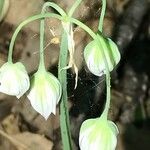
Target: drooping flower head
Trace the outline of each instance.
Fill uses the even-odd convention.
[[[31,103],[31,104],[35,110],[41,114],[46,120],[52,112],[54,115],[56,112],[56,106],[58,103],[60,99],[62,91],[61,89],[61,85],[56,77],[50,73],[45,71],[37,71],[33,76],[31,79],[31,86],[29,92],[27,96]]]
[[[117,135],[119,132],[117,127],[112,121],[106,120],[100,117],[100,118],[93,119],[89,119],[83,122],[83,123],[80,130],[79,141],[80,149],[83,150],[115,150],[117,142]]]
[[[106,56],[106,60],[108,64],[109,71],[112,71],[116,65],[117,65],[120,60],[120,54],[117,46],[111,39],[103,37],[102,35],[97,35],[98,40],[94,40],[89,43],[85,48],[84,53],[85,62],[86,62],[88,68],[91,72],[92,73],[97,76],[103,76],[101,75],[106,74],[106,68],[104,60]],[[103,53],[104,51],[105,56],[104,58]]]
[[[9,95],[16,96],[18,98],[19,98],[28,90],[30,85],[29,80],[29,78],[26,70],[25,69],[24,65],[23,64],[19,62],[14,64],[12,63],[8,63],[8,62],[4,64],[0,69],[0,92],[2,92]]]

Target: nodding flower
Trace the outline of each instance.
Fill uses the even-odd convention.
[[[18,62],[14,64],[8,62],[4,64],[0,69],[0,92],[2,92],[9,95],[16,96],[18,98],[19,98],[28,90],[30,85],[29,78],[29,77],[26,70],[25,69],[24,65],[22,63]]]
[[[62,91],[61,85],[57,78],[53,75],[50,73],[46,71],[38,71],[32,76],[31,80],[31,84],[29,92],[27,95],[27,96],[30,101],[33,108],[38,112],[46,119],[48,119],[48,118],[51,113],[56,114],[56,106],[58,103],[60,99]]]
[[[120,54],[117,46],[111,39],[103,37],[102,35],[97,35],[97,40],[94,40],[92,41],[85,47],[84,54],[85,61],[90,72],[97,76],[103,76],[101,75],[106,74],[106,66],[104,58],[105,60],[106,58],[106,63],[107,61],[109,71],[111,72],[118,63],[120,60]]]
[[[100,117],[100,118],[93,119],[89,119],[83,122],[83,124],[81,126],[79,137],[79,145],[81,150],[115,150],[117,143],[117,136],[119,132],[117,126],[111,121],[104,119]]]

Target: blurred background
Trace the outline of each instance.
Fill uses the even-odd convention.
[[[118,137],[118,141],[117,150],[150,150],[150,62],[150,0],[107,0],[107,9],[104,22],[104,32],[105,36],[110,37],[118,45],[122,58],[120,63],[112,73],[112,97],[109,118],[118,125],[120,133]],[[47,121],[32,108],[29,101],[25,95],[18,100],[14,97],[0,93],[0,150],[62,150],[59,122],[59,107],[56,116],[51,115]],[[86,119],[100,116],[104,106],[106,93],[105,90],[105,77],[97,77],[89,73],[83,58],[83,51],[85,46],[92,39],[80,28],[74,25],[74,38],[76,45],[75,58],[79,71],[78,87],[74,91],[74,79],[75,75],[73,70],[68,70],[68,104],[70,112],[71,130],[73,141],[73,150],[78,150],[78,136],[81,123]],[[0,15],[0,67],[7,61],[8,49],[12,35],[18,25],[23,21],[30,16],[40,13],[43,4],[47,0],[5,0],[3,8],[0,7],[1,14]],[[39,58],[39,21],[36,21],[23,28],[17,38],[14,50],[13,57],[14,62],[21,61],[25,66],[31,76],[37,69]],[[45,32],[45,62],[47,69],[57,76],[57,67],[59,52],[59,47],[62,28],[60,22],[55,19],[46,19]],[[84,0],[80,6],[75,12],[74,17],[78,19],[87,25],[96,32],[101,9],[101,0]],[[66,11],[71,7],[75,0],[53,0]],[[56,12],[52,9],[47,10],[51,12]]]

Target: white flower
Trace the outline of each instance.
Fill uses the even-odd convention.
[[[117,142],[117,135],[119,132],[117,126],[111,121],[100,118],[96,118],[98,119],[89,119],[83,122],[83,123],[80,130],[79,141],[80,149],[83,150],[115,150]]]
[[[107,38],[107,39],[101,36],[97,36],[100,42],[100,46],[96,40],[91,41],[85,48],[84,53],[85,62],[86,62],[88,68],[93,74],[97,76],[101,76],[106,73],[106,68],[103,55],[102,51],[104,51],[105,57],[106,55],[106,60],[108,64],[109,71],[112,71],[116,65],[117,65],[120,60],[120,54],[117,46],[111,39]]]
[[[29,80],[28,74],[27,73],[23,64],[19,62],[14,64],[12,63],[8,63],[8,62],[4,64],[0,69],[0,92],[2,92],[6,94],[16,96],[18,98],[19,98],[28,90],[30,85]]]
[[[59,101],[61,96],[62,88],[61,90],[61,85],[56,77],[50,73],[45,71],[37,71],[33,76],[31,79],[31,86],[29,92],[27,96],[30,101],[33,108],[38,112],[46,119],[48,119],[48,118],[51,113],[55,114],[56,112],[56,103],[57,105]]]

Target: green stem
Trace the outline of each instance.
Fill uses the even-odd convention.
[[[14,44],[17,36],[20,31],[24,26],[33,21],[38,20],[43,18],[47,18],[51,17],[61,20],[61,21],[64,20],[64,17],[61,16],[53,13],[46,13],[44,14],[40,14],[30,17],[24,21],[18,26],[13,35],[10,43],[9,50],[8,58],[8,62],[12,63],[12,56]],[[96,34],[87,26],[78,20],[73,18],[68,18],[69,20],[70,21],[75,24],[79,26],[88,33],[89,33],[92,38],[95,39],[96,39]]]
[[[111,88],[110,79],[110,75],[109,71],[106,71],[106,91],[107,93],[106,98],[106,102],[105,107],[101,116],[105,118],[106,119],[108,119],[108,114],[110,106],[111,94]]]
[[[64,150],[71,150],[72,147],[71,142],[72,141],[71,139],[70,126],[69,113],[67,105],[68,105],[67,87],[67,74],[66,70],[62,70],[67,64],[67,60],[68,52],[67,48],[68,48],[66,44],[67,44],[67,40],[66,35],[64,32],[62,35],[62,39],[60,49],[59,67],[58,68],[58,77],[60,82],[62,86],[62,90],[63,92],[60,104],[60,121],[61,135],[62,139],[63,147]],[[49,2],[48,2],[44,4],[43,9],[43,11],[45,7],[45,10],[47,6],[50,6],[54,8],[64,17],[66,17],[66,15],[64,11],[59,7],[53,3],[53,4]]]
[[[104,63],[106,67],[106,83],[107,87],[106,91],[107,89],[106,93],[107,91],[106,102],[105,107],[103,112],[102,114],[102,118],[103,116],[106,120],[107,118],[110,105],[110,101],[111,97],[110,88],[111,87],[110,82],[110,74],[107,60],[105,54],[104,49],[105,51],[105,49],[101,43],[103,43],[102,39],[97,37],[100,35],[97,36],[88,26],[87,26],[81,22],[76,19],[72,18],[70,18],[70,21],[79,26],[83,29],[95,40],[96,40],[100,48],[101,46],[102,48],[102,54],[104,59]]]
[[[102,0],[102,9],[100,17],[99,21],[100,19],[98,29],[101,33],[103,29],[103,22],[105,14],[106,8],[106,0]]]
[[[63,147],[64,150],[70,150],[72,146],[71,145],[71,137],[70,128],[69,113],[67,105],[68,105],[67,86],[67,75],[66,70],[64,71],[61,69],[64,68],[67,64],[67,60],[68,52],[67,48],[68,48],[66,44],[67,42],[66,34],[64,32],[62,35],[62,40],[60,50],[59,66],[58,69],[58,77],[60,82],[62,86],[63,95],[62,96],[60,104],[60,124],[61,132]],[[64,17],[66,16],[65,12],[62,12],[64,11],[60,9],[62,8],[56,7],[56,6],[54,3],[53,6],[55,5],[55,7],[53,7],[54,8]],[[52,3],[48,2],[46,3],[45,3],[43,7],[43,12],[45,8],[46,9],[47,6],[52,6]]]
[[[0,17],[2,12],[4,5],[4,1],[6,0],[0,0]]]
[[[44,22],[44,18],[42,18],[40,24],[40,57],[39,70],[45,70],[44,55],[44,27],[45,23]],[[43,3],[45,4],[43,5],[41,13],[42,15],[45,14],[46,8],[47,7],[51,7],[58,11],[60,14],[66,16],[65,12],[59,7],[59,6],[52,2],[45,2],[47,3]]]
[[[110,75],[109,68],[105,53],[105,49],[102,43],[103,43],[102,38],[97,38],[99,39],[98,43],[100,47],[102,47],[101,51],[104,59],[104,62],[106,70],[105,69],[106,73],[106,91],[107,93],[106,98],[106,102],[104,110],[101,116],[105,118],[107,121],[109,109],[110,107],[111,91]],[[106,8],[106,0],[102,0],[102,8],[100,17],[99,21],[100,19],[98,29],[102,34],[103,28],[103,24]]]
[[[63,141],[64,149],[69,150],[71,149],[71,136],[69,128],[69,115],[68,111],[67,113],[68,109],[64,107],[68,105],[65,102],[65,101],[67,98],[67,92],[66,95],[64,94],[63,99],[61,106],[61,112],[65,111],[65,115],[64,113],[60,113],[62,114],[61,121],[63,125],[61,128],[62,128]],[[10,44],[9,51],[8,61],[12,63],[12,55],[14,44],[14,43],[19,32],[22,28],[22,27],[31,22],[35,20],[47,18],[45,17],[52,17],[56,18],[60,20],[63,20],[64,18],[58,15],[51,13],[44,13],[46,14],[41,14],[33,16],[29,18],[20,24],[17,28],[14,33]],[[45,68],[44,63],[43,46],[44,38],[44,20],[42,20],[40,25],[40,63],[39,67],[42,66],[42,68]],[[65,84],[66,85],[65,79],[62,79],[62,82],[65,82],[61,85],[63,85],[63,92],[64,93],[66,92]],[[47,5],[44,5],[43,8],[42,13],[44,10]],[[66,66],[66,65],[67,64],[63,65]]]
[[[100,48],[101,47],[103,48],[101,50],[102,56],[104,59],[105,68],[106,78],[106,94],[107,92],[106,98],[106,102],[104,110],[101,116],[102,117],[107,120],[108,116],[108,114],[110,106],[111,92],[110,87],[111,89],[110,80],[110,76],[109,67],[106,57],[105,52],[105,48],[103,44],[101,43],[104,43],[102,39],[99,35],[97,35],[98,39],[97,37],[97,42]]]
[[[40,61],[38,70],[44,70],[45,71],[44,55],[44,28],[45,22],[44,24],[44,20],[42,17],[40,24]],[[45,10],[45,6],[43,6],[41,13],[42,14],[44,14]]]
[[[107,91],[106,102],[105,107],[103,113],[101,114],[107,117],[105,118],[108,118],[108,114],[110,106],[111,94],[111,89],[110,76],[109,70],[107,68],[106,75],[106,82],[107,88],[106,86],[107,90],[106,93]]]
[[[8,62],[12,63],[12,56],[14,44],[16,38],[19,32],[22,28],[22,27],[31,22],[35,20],[36,20],[48,17],[52,17],[56,18],[60,20],[62,20],[62,17],[56,14],[52,13],[49,13],[45,14],[41,14],[33,16],[27,19],[21,23],[15,31],[12,37],[9,49],[8,60]],[[43,8],[43,12],[45,11],[46,7],[50,6],[51,7],[58,11],[62,16],[66,16],[66,14],[59,6],[52,2],[46,2],[45,4],[44,2]],[[41,25],[43,24],[42,22]],[[41,30],[43,30],[42,28]],[[2,1],[1,2],[2,4]]]
[[[70,18],[70,21],[75,24],[79,26],[84,30],[95,40],[96,40],[100,48],[101,46],[102,48],[102,54],[104,59],[104,63],[106,67],[106,83],[107,87],[106,92],[107,92],[106,101],[105,107],[103,112],[101,116],[105,118],[106,120],[107,118],[110,105],[110,101],[111,97],[110,88],[111,87],[110,82],[110,74],[107,60],[105,54],[104,49],[105,51],[105,49],[101,43],[103,43],[102,39],[98,37],[100,35],[97,35],[87,26],[81,22],[76,19],[72,18]]]
[[[80,21],[74,18],[69,18],[69,21],[79,26],[80,27],[90,35],[93,39],[97,39],[97,36],[96,35],[90,28]]]
[[[61,41],[60,50],[59,60],[58,73],[58,78],[62,86],[62,96],[60,106],[60,122],[61,132],[63,147],[64,150],[70,150],[72,149],[70,128],[69,115],[68,108],[68,104],[67,87],[67,70],[65,69],[61,69],[67,66],[68,49],[67,38],[67,34],[64,30],[63,32]]]
[[[68,13],[68,15],[70,18],[73,14],[75,10],[79,5],[82,1],[83,0],[76,0],[72,7],[71,8]]]
[[[23,27],[29,23],[36,20],[44,18],[51,17],[61,20],[63,20],[63,18],[59,15],[52,13],[47,13],[43,14],[40,14],[30,17],[24,21],[18,26],[13,35],[10,43],[9,50],[8,58],[8,62],[12,63],[12,57],[13,49],[16,38],[18,34],[22,28]]]
[[[61,16],[66,16],[66,15],[65,11],[56,4],[52,2],[46,2],[45,4],[44,2],[43,9],[46,9],[46,7],[51,7],[55,9]]]
[[[105,118],[106,120],[107,118],[110,105],[111,94],[110,87],[111,89],[110,80],[110,74],[108,64],[104,50],[105,50],[105,49],[101,43],[103,43],[102,39],[101,38],[97,38],[99,37],[87,26],[78,20],[73,18],[70,18],[70,21],[75,24],[82,28],[84,30],[95,40],[96,40],[100,48],[101,46],[102,48],[102,54],[104,59],[104,63],[106,67],[106,82],[107,88],[106,90],[107,94],[106,98],[106,102],[104,110],[101,116]],[[106,0],[103,0],[102,12],[101,15],[99,27],[99,29],[102,33],[103,22],[106,8]]]

